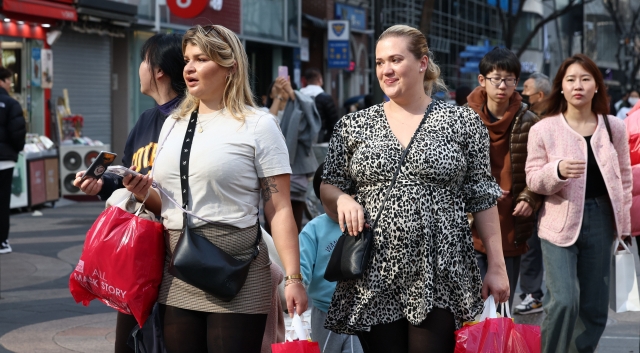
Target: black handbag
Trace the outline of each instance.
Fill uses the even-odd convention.
[[[377,224],[392,189],[400,172],[405,159],[416,136],[421,127],[426,120],[432,108],[433,103],[430,103],[421,122],[401,156],[398,166],[386,191],[386,195],[371,226],[365,225],[365,229],[356,236],[349,236],[347,228],[338,239],[326,268],[324,276],[326,280],[331,282],[362,278],[370,260],[373,248],[374,236],[374,229]]]
[[[197,120],[197,111],[194,111],[190,118],[182,148],[180,163],[181,184],[183,204],[183,229],[172,256],[169,271],[171,275],[224,301],[231,301],[241,290],[246,280],[251,263],[259,254],[259,244],[261,240],[261,229],[259,224],[253,254],[249,259],[242,261],[233,257],[206,239],[196,234],[188,226],[188,214],[193,214],[186,211],[188,203],[188,171],[190,151]],[[213,224],[215,222],[206,221]]]

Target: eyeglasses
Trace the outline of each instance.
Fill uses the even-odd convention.
[[[510,78],[490,77],[485,77],[493,86],[498,87],[504,82],[507,87],[511,87],[515,86],[517,82],[517,78]]]

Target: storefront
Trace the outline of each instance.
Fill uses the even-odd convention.
[[[283,65],[289,67],[289,74],[293,82],[300,84],[300,61],[295,54],[300,46],[301,0],[272,0],[267,2],[260,0],[228,1],[191,1],[187,7],[181,2],[181,7],[175,6],[179,1],[175,0],[166,0],[167,5],[161,5],[156,9],[153,2],[141,3],[138,9],[138,24],[133,35],[131,67],[138,68],[141,59],[136,55],[145,40],[157,31],[182,33],[195,25],[203,25],[216,24],[224,26],[237,34],[242,41],[248,56],[251,88],[261,105],[260,96],[264,95],[272,81],[277,75],[278,66]],[[131,128],[141,112],[153,106],[153,100],[132,89],[132,115]],[[135,75],[131,75],[131,87],[139,88],[139,81]],[[160,15],[156,21],[156,14]]]
[[[48,202],[55,202],[59,196],[59,187],[58,150],[46,136],[55,138],[55,131],[50,123],[51,113],[48,102],[50,98],[54,80],[53,55],[50,46],[57,36],[51,29],[60,21],[73,22],[77,20],[77,14],[72,0],[3,0],[1,9],[0,36],[0,47],[2,51],[2,66],[9,68],[14,74],[11,95],[20,102],[27,125],[27,144],[20,154],[18,162],[14,170],[14,180],[12,184],[11,208],[29,207]]]

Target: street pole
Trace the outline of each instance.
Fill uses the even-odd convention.
[[[375,104],[381,103],[383,100],[383,93],[378,82],[376,70],[375,49],[376,42],[382,33],[382,21],[383,17],[382,10],[382,0],[374,0],[373,14],[372,18],[374,18],[374,33],[372,42],[372,49],[374,54],[372,57],[372,78],[371,82],[374,105]]]

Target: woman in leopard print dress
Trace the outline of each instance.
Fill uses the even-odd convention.
[[[405,148],[413,136],[414,140],[374,231],[374,250],[363,279],[338,282],[324,326],[335,332],[358,334],[365,352],[454,352],[454,330],[477,314],[489,292],[502,302],[508,300],[509,288],[502,252],[496,201],[502,192],[489,172],[489,135],[478,116],[472,110],[432,100],[429,95],[433,85],[443,85],[423,35],[411,27],[399,25],[390,28],[381,35],[376,46],[376,68],[380,86],[391,101],[343,117],[335,126],[326,160],[321,195],[325,206],[338,212],[341,228],[345,223],[351,235],[356,235],[377,213]],[[488,245],[489,269],[483,286],[475,258],[466,212],[472,212],[484,243]],[[431,113],[424,117],[429,105]]]

